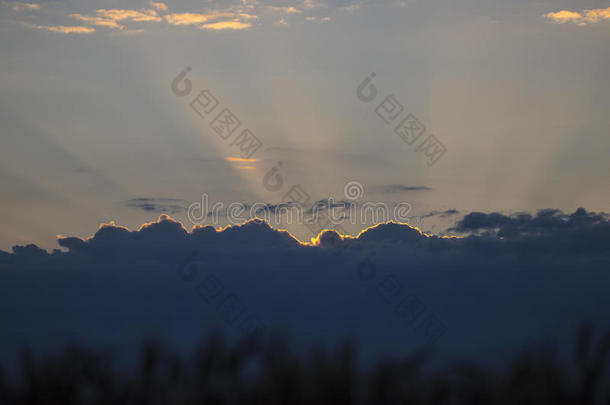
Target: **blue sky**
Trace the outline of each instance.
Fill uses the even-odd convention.
[[[608,210],[609,85],[609,3],[601,1],[446,1],[247,1],[213,2],[79,1],[1,2],[0,7],[0,136],[3,144],[0,150],[0,248],[33,242],[47,248],[56,247],[56,234],[88,236],[102,223],[112,221],[134,229],[166,212],[190,227],[185,208],[206,194],[214,201],[277,204],[285,193],[268,191],[261,180],[279,161],[287,187],[298,183],[316,200],[332,196],[342,200],[347,181],[362,183],[367,201],[408,202],[415,216],[445,210],[500,212],[534,211],[541,208]],[[206,88],[241,121],[263,144],[248,163],[225,159],[242,156],[188,106],[195,96]],[[390,94],[405,108],[402,116],[411,113],[446,147],[446,153],[432,167],[416,145],[407,145],[374,111]],[[373,71],[378,97],[367,104],[357,99],[356,88]],[[193,91],[181,98],[172,93],[171,81],[188,66]],[[434,233],[452,225],[433,217],[421,226]],[[302,240],[312,237],[304,226],[286,226]],[[345,229],[353,235],[364,227],[362,223]],[[387,185],[405,185],[403,191],[388,191]]]

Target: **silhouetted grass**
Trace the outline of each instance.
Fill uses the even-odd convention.
[[[425,353],[418,352],[403,360],[386,360],[365,371],[357,371],[354,345],[347,343],[339,350],[331,353],[322,349],[315,349],[305,356],[296,355],[282,339],[246,339],[230,346],[219,335],[211,336],[196,354],[187,360],[171,354],[156,343],[144,344],[139,359],[139,368],[128,373],[112,367],[111,357],[77,347],[66,348],[60,355],[37,357],[27,350],[21,353],[20,377],[9,378],[0,371],[0,403],[5,404],[249,404],[389,404],[610,404],[608,379],[605,374],[610,345],[610,332],[596,339],[592,325],[584,324],[577,335],[574,354],[575,372],[566,370],[559,365],[553,347],[538,347],[522,353],[503,371],[489,371],[472,364],[460,364],[442,372],[421,372],[427,357]]]

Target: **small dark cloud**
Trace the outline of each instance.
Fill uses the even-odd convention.
[[[311,208],[305,211],[306,214],[312,214],[315,212],[322,212],[328,210],[337,208],[344,209],[348,209],[355,205],[353,202],[344,200],[336,201],[329,199],[322,199],[317,201],[312,204]]]
[[[263,206],[261,206],[255,210],[254,214],[257,215],[261,214],[268,213],[276,214],[298,205],[292,202],[283,202],[276,204],[266,204]]]
[[[385,193],[397,193],[413,191],[424,191],[433,190],[427,186],[411,186],[396,184],[388,184],[390,185],[385,185],[373,188],[379,191]]]
[[[535,215],[528,213],[519,213],[508,215],[496,212],[492,213],[473,212],[466,215],[450,230],[462,233],[491,233],[501,237],[508,237],[512,238],[534,236],[557,236],[571,234],[575,236],[579,234],[584,235],[594,232],[607,232],[610,228],[607,214],[600,214],[593,212],[588,212],[583,208],[578,208],[574,213],[568,214],[556,209],[546,209],[538,211]]]
[[[445,218],[454,215],[458,215],[459,211],[455,209],[449,209],[451,210],[439,211],[432,211],[422,216],[422,218],[425,218],[437,216],[441,218]]]
[[[138,209],[149,212],[166,213],[175,214],[185,210],[184,201],[179,199],[165,198],[136,198],[125,201],[125,205],[129,207]]]

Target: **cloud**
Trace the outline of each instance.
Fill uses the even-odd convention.
[[[581,12],[577,12],[568,10],[561,10],[557,12],[550,12],[544,15],[543,17],[553,20],[554,22],[562,24],[570,22],[580,26],[597,23],[601,21],[610,19],[610,7],[603,9],[587,9]]]
[[[272,11],[277,12],[279,12],[285,14],[301,14],[303,10],[297,9],[298,8],[292,6],[286,7],[271,6],[269,7]]]
[[[142,11],[123,9],[99,9],[95,11],[100,17],[115,21],[120,21],[127,20],[137,22],[158,22],[162,20],[157,14],[156,10],[142,10]]]
[[[213,23],[203,25],[199,28],[210,30],[242,30],[250,28],[253,24],[245,22],[245,23],[238,20],[234,20],[230,21],[224,21]]]
[[[70,14],[69,16],[89,24],[111,28],[122,30],[126,27],[120,24],[119,24],[114,20],[102,17],[96,16],[90,16],[79,14]]]
[[[38,25],[37,28],[42,30],[46,30],[56,32],[67,34],[88,34],[94,32],[95,30],[94,28],[81,26],[66,26],[62,25],[56,26],[46,26]]]
[[[294,7],[285,7],[281,10],[285,13],[288,14],[298,14],[302,13],[302,11]]]
[[[139,209],[150,212],[158,212],[174,214],[185,210],[183,200],[167,198],[136,198],[125,201],[126,206]]]
[[[237,15],[241,18],[247,20],[254,19],[258,19],[258,16],[247,13],[241,12]]]
[[[355,3],[344,7],[345,10],[350,11],[355,11],[360,9],[362,5],[362,3]]]
[[[237,162],[241,163],[248,162],[259,162],[259,160],[258,159],[250,158],[231,157],[226,157],[224,158],[226,161],[233,162]]]
[[[583,253],[587,252],[592,255],[602,254],[608,250],[607,244],[610,239],[610,224],[607,214],[588,212],[584,208],[580,208],[571,214],[566,214],[559,210],[553,209],[541,210],[534,215],[527,213],[521,213],[506,215],[497,212],[488,214],[479,212],[469,213],[453,227],[450,231],[475,235],[480,235],[492,238],[500,238],[507,243],[520,248],[523,252],[555,254],[560,255],[570,255],[576,252]]]
[[[185,25],[198,24],[206,22],[215,15],[213,14],[187,13],[176,13],[172,14],[169,14],[165,16],[167,22],[173,25]]]
[[[161,2],[156,2],[152,1],[149,3],[151,7],[152,7],[159,11],[164,11],[168,10],[168,9],[167,5]]]
[[[102,27],[127,33],[145,32],[142,28],[134,29],[128,29],[127,22],[144,23],[150,22],[155,23],[163,22],[176,26],[195,26],[200,29],[213,31],[230,30],[237,31],[252,28],[251,20],[257,20],[262,25],[289,26],[292,22],[317,20],[323,22],[332,20],[329,16],[313,15],[305,15],[304,10],[308,13],[316,13],[315,9],[325,9],[330,6],[320,3],[307,0],[298,5],[271,5],[256,1],[252,2],[244,1],[239,4],[232,4],[220,7],[211,6],[202,12],[196,12],[188,11],[176,13],[169,12],[169,7],[163,2],[149,1],[149,8],[137,10],[133,9],[98,9],[93,13],[83,13],[75,12],[66,14],[71,18],[95,27]],[[38,8],[37,4],[15,4],[15,9],[21,10]],[[359,4],[332,6],[337,9],[360,7]],[[66,29],[64,25],[57,25],[57,30]]]
[[[120,347],[128,352],[153,330],[183,348],[221,321],[233,336],[240,336],[242,321],[254,314],[268,326],[290,328],[308,344],[351,336],[361,342],[364,358],[405,354],[427,343],[419,321],[434,318],[444,326],[442,338],[435,343],[435,359],[448,362],[458,358],[496,362],[519,351],[522,346],[553,336],[560,343],[569,342],[572,326],[586,318],[605,324],[610,303],[607,287],[610,283],[610,222],[607,215],[579,209],[572,213],[546,209],[534,214],[469,213],[455,225],[462,237],[444,237],[426,234],[408,225],[396,223],[378,224],[352,237],[325,230],[311,243],[303,244],[287,232],[274,229],[267,223],[255,220],[221,229],[199,225],[190,230],[166,215],[135,230],[104,223],[91,237],[58,236],[59,249],[49,253],[33,245],[15,246],[11,253],[0,252],[0,309],[0,326],[0,356],[12,356],[24,341],[37,348],[64,343],[66,335],[88,344]],[[212,277],[221,282],[223,290],[210,290],[205,282]],[[231,310],[224,305],[230,297]]]
[[[455,209],[449,209],[451,210],[439,211],[432,211],[422,216],[424,218],[432,217],[437,216],[441,218],[444,218],[459,214],[459,211]]]
[[[303,3],[303,7],[308,10],[319,8],[325,8],[329,7],[325,4],[314,0],[304,0]]]
[[[13,11],[19,12],[27,10],[37,10],[41,9],[39,4],[31,3],[14,3],[12,7]]]
[[[397,184],[388,184],[390,185],[385,185],[373,188],[385,193],[396,193],[412,191],[424,191],[433,190],[429,187],[425,186],[409,186]]]
[[[256,209],[254,213],[256,215],[262,215],[268,213],[276,214],[280,213],[285,212],[291,208],[296,206],[296,204],[291,202],[282,202],[284,203],[272,204],[265,204],[261,206],[260,204],[256,205]]]
[[[355,202],[343,200],[339,201],[335,201],[330,199],[322,199],[317,201],[312,204],[311,208],[305,211],[306,214],[312,214],[315,212],[321,212],[337,208],[346,210],[355,205]]]
[[[68,16],[92,25],[100,26],[120,30],[124,30],[126,27],[118,22],[120,21],[147,22],[157,22],[161,21],[161,17],[158,16],[155,10],[145,10],[139,11],[135,10],[113,9],[96,9],[96,15],[92,16],[74,13]],[[131,32],[139,31],[137,30],[132,30]]]

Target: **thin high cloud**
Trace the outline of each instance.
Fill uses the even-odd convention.
[[[168,23],[172,25],[192,25],[205,23],[211,20],[215,19],[226,18],[230,18],[234,16],[234,14],[230,12],[215,11],[206,14],[198,13],[175,13],[166,15],[165,18]]]
[[[411,186],[399,184],[389,184],[387,185],[379,186],[374,188],[374,189],[384,193],[399,193],[413,191],[427,191],[432,190],[429,186]]]
[[[139,10],[127,9],[97,9],[94,14],[72,13],[67,16],[90,25],[119,31],[126,30],[126,23],[158,23],[163,22],[175,26],[196,26],[201,29],[212,30],[243,30],[253,26],[248,20],[256,19],[257,17],[246,12],[240,8],[233,8],[214,10],[204,13],[187,12],[160,14],[168,11],[168,7],[163,3],[157,2],[150,2],[151,8]],[[94,28],[87,32],[94,32]]]
[[[118,23],[124,21],[139,22],[160,22],[161,20],[156,11],[151,9],[138,11],[137,10],[115,9],[97,9],[95,15],[71,14],[68,16],[88,24],[120,30],[126,29],[126,26]]]
[[[458,210],[454,209],[448,209],[450,210],[440,211],[432,211],[422,216],[422,218],[426,218],[433,217],[437,216],[441,218],[445,218],[453,216],[458,214],[459,212]]]
[[[596,9],[586,9],[580,12],[568,10],[562,10],[555,12],[550,12],[542,16],[559,24],[572,23],[581,26],[598,23],[599,22],[610,19],[610,7],[603,9],[602,8]]]
[[[179,199],[165,198],[136,198],[125,201],[125,205],[131,208],[136,208],[144,211],[174,214],[181,212],[185,210],[185,201]]]
[[[80,21],[83,25],[77,26],[66,23],[55,25],[44,24],[42,21],[33,26],[39,29],[70,34],[83,34],[106,30],[126,32],[143,32],[155,24],[166,24],[177,27],[190,27],[210,31],[233,31],[246,30],[258,25],[289,26],[296,22],[310,23],[315,22],[328,22],[332,20],[330,14],[347,10],[352,11],[359,9],[361,3],[350,2],[332,5],[309,0],[304,0],[288,5],[278,5],[273,3],[244,1],[236,5],[204,6],[202,10],[172,10],[163,2],[150,1],[147,7],[138,9],[125,8],[117,9],[97,9],[89,13],[77,12],[66,12],[62,18]],[[29,17],[43,19],[49,15],[36,13],[41,8],[39,4],[29,3],[14,3],[12,7],[15,12],[29,12]]]
[[[164,11],[168,10],[168,6],[165,3],[161,2],[155,2],[151,1],[150,4],[150,6],[160,11]]]
[[[89,34],[94,32],[95,30],[94,28],[81,26],[65,26],[61,25],[57,26],[46,26],[38,25],[37,28],[42,30],[46,30],[66,34]]]
[[[41,9],[39,4],[31,3],[16,3],[12,5],[12,7],[13,11],[18,12],[30,10],[37,10]]]
[[[221,30],[243,30],[252,27],[252,24],[247,22],[242,22],[238,20],[234,20],[232,21],[222,21],[214,23],[206,24],[201,26],[202,29],[212,30],[216,31]]]

